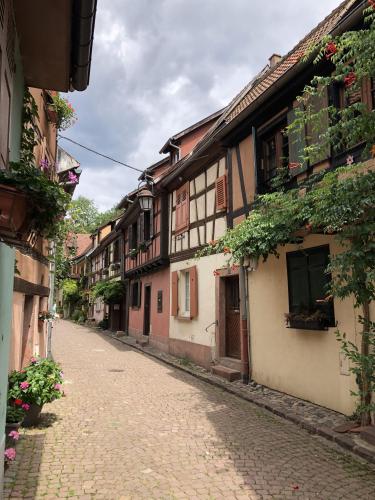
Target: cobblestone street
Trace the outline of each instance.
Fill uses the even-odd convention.
[[[180,371],[148,357],[111,338],[83,327],[59,320],[54,330],[53,349],[55,359],[61,363],[65,373],[67,397],[45,406],[42,424],[39,428],[23,431],[17,447],[17,458],[7,471],[5,498],[23,498],[136,499],[257,499],[268,498],[375,499],[375,475],[374,470],[325,441],[236,397]]]

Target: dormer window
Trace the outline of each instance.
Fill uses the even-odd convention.
[[[171,154],[171,158],[172,164],[174,164],[178,162],[180,158],[180,149],[178,148],[174,148]]]

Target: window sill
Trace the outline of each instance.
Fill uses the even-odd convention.
[[[182,321],[190,321],[192,320],[191,316],[177,316],[176,319]]]

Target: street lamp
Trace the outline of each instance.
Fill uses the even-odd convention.
[[[140,207],[142,211],[150,211],[152,208],[154,195],[152,193],[148,188],[149,187],[144,187],[138,192],[137,196],[139,201]]]

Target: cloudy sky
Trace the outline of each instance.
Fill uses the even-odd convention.
[[[162,158],[158,152],[167,139],[174,134],[226,105],[245,84],[262,68],[273,53],[285,54],[310,30],[337,6],[341,0],[281,0],[275,1],[251,0],[98,0],[98,6],[90,86],[85,92],[70,94],[69,98],[78,112],[79,121],[63,134],[81,143],[136,167],[143,169]],[[110,208],[125,194],[137,185],[137,173],[93,155],[61,139],[59,144],[79,160],[84,171],[75,196],[82,195],[94,199],[100,209]]]

